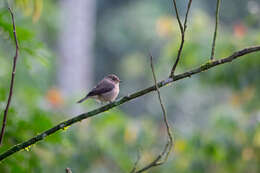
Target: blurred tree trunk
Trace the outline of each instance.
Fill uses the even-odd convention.
[[[59,39],[59,46],[58,69],[58,84],[61,91],[65,96],[72,96],[83,91],[85,91],[90,87],[93,77],[93,51],[95,19],[95,10],[96,12],[95,0],[79,0],[75,1],[71,0],[60,0],[61,12],[61,25]]]

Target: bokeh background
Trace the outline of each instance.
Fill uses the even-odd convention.
[[[107,74],[115,73],[124,81],[121,87],[120,97],[153,84],[148,55],[150,51],[154,55],[156,72],[158,79],[166,78],[175,59],[180,41],[180,34],[171,0],[79,0],[75,1],[63,0],[56,1],[48,0],[15,0],[14,8],[20,49],[14,94],[9,114],[4,144],[0,149],[0,153],[18,143],[22,142],[64,120],[100,106],[91,100],[77,106],[76,101],[85,95],[90,88]],[[168,173],[172,172],[187,173],[221,172],[254,173],[260,172],[260,53],[253,53],[233,62],[178,82],[161,90],[175,138],[174,150],[166,164],[150,170],[151,173]],[[166,140],[166,134],[162,119],[161,110],[155,93],[151,93],[107,112],[72,126],[68,129],[57,133],[34,145],[26,151],[22,151],[1,162],[0,173],[25,173],[64,172],[66,167],[70,167],[74,173],[129,172],[133,166],[139,151],[141,156],[139,166],[144,165],[153,159],[161,150]],[[260,0],[226,0],[221,3],[219,32],[216,47],[216,58],[224,57],[245,47],[260,44]],[[216,0],[197,0],[192,3],[183,55],[177,69],[177,74],[186,71],[208,61],[210,55],[214,26],[214,17]],[[0,109],[2,114],[7,98],[14,48],[10,15],[4,6],[4,2],[0,2]],[[180,13],[183,19],[188,0],[177,0]]]

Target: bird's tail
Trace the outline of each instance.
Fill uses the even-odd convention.
[[[88,96],[85,97],[77,102],[77,103],[81,103],[87,99],[88,99]]]

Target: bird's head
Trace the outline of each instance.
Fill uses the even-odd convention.
[[[119,78],[120,77],[115,76],[117,75],[111,74],[106,77],[106,78],[116,84],[120,82],[121,82]]]

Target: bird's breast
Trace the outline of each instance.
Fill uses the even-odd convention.
[[[115,86],[112,90],[101,95],[101,99],[104,101],[114,101],[117,97],[119,93],[119,85],[115,85]]]

